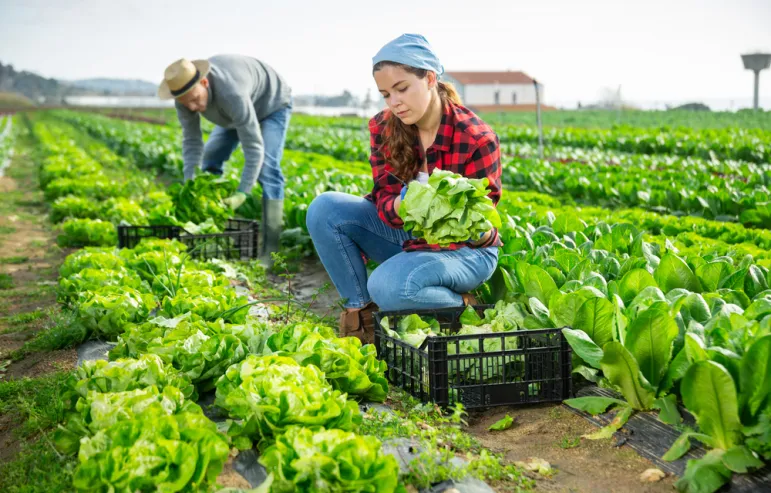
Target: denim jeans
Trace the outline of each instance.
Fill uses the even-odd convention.
[[[263,191],[263,197],[269,199],[284,199],[284,178],[281,168],[281,163],[286,135],[292,111],[292,103],[290,105],[271,114],[263,120],[259,121],[264,144],[264,161],[258,179]],[[228,160],[239,144],[239,140],[236,129],[231,129],[215,126],[204,147],[202,170],[217,175],[222,175],[224,162]]]
[[[497,265],[498,247],[474,249],[464,248],[454,251],[402,251],[402,242],[413,237],[403,230],[391,228],[379,218],[374,204],[364,198],[338,192],[325,192],[314,199],[307,211],[307,226],[319,257],[347,308],[362,308],[373,300],[383,311],[429,309],[463,306],[461,294],[473,290],[491,277]],[[379,264],[369,279],[362,253]]]

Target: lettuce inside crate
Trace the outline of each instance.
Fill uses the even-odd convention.
[[[472,408],[560,401],[571,396],[571,350],[559,329],[517,330],[518,325],[505,322],[516,316],[516,307],[499,302],[499,304],[431,310],[392,312],[377,312],[375,316],[377,321],[375,340],[379,358],[388,364],[388,380],[424,402],[432,401],[444,407],[461,402],[466,408]]]

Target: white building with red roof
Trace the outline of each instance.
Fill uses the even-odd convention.
[[[532,110],[536,102],[536,94],[533,78],[523,72],[517,71],[493,72],[472,72],[450,71],[443,74],[443,79],[454,84],[460,95],[464,105],[478,112],[513,111]],[[542,106],[544,101],[544,90],[543,85],[538,83]]]

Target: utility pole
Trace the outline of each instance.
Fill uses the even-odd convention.
[[[539,87],[537,80],[533,79],[534,89],[535,87],[536,103],[536,111],[537,121],[539,140],[539,159],[544,160],[543,132],[541,114],[540,94]]]

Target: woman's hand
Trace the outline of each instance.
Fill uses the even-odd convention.
[[[395,198],[394,205],[394,209],[396,212],[398,216],[399,214],[399,209],[400,205],[404,198],[406,194],[408,189],[408,185],[404,185],[401,191],[399,196]]]
[[[492,230],[485,232],[483,235],[482,234],[478,240],[470,241],[468,242],[473,246],[481,245],[483,244],[489,240],[493,233],[493,230]]]

